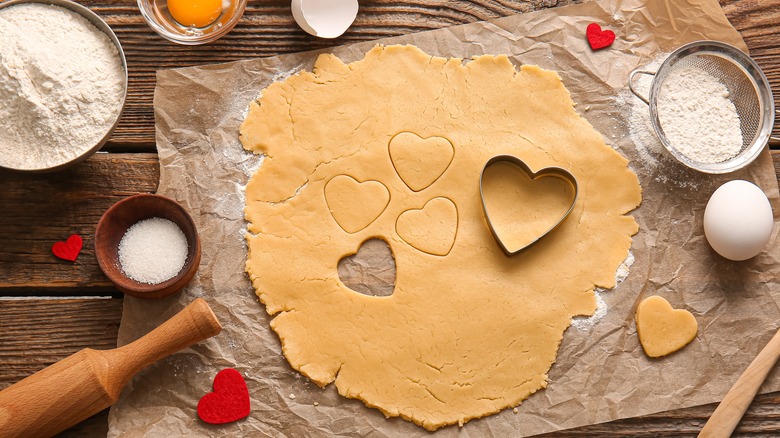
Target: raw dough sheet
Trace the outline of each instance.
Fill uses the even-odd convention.
[[[628,215],[641,201],[639,181],[624,159],[578,114],[557,73],[526,64],[518,72],[505,56],[484,55],[473,59],[431,57],[412,45],[375,46],[362,60],[346,65],[333,55],[320,55],[312,73],[302,73],[264,89],[262,98],[253,103],[239,133],[244,147],[268,155],[246,188],[249,252],[246,270],[268,312],[276,315],[270,325],[279,336],[289,364],[321,386],[334,383],[341,394],[432,430],[510,409],[547,384],[547,371],[554,362],[558,346],[573,317],[590,317],[596,309],[594,287],[614,288],[616,268],[626,259],[638,224]],[[517,154],[532,170],[563,165],[577,178],[580,195],[570,217],[541,242],[510,258],[491,237],[481,205],[480,174],[485,202],[511,217],[503,221],[530,225],[509,235],[529,242],[551,227],[571,205],[574,189],[563,179],[546,177],[535,180],[497,162],[482,174],[486,162],[499,154]],[[337,264],[372,238],[384,239],[391,248],[397,269],[394,294],[379,298],[356,293],[338,278]],[[532,211],[542,228],[535,229],[525,210]],[[501,225],[501,215],[493,214],[494,224]],[[487,190],[502,182],[500,190]]]
[[[638,150],[627,131],[630,111],[625,81],[630,71],[687,42],[708,37],[745,47],[714,0],[664,1],[618,0],[582,4],[384,40],[383,44],[414,44],[433,56],[466,58],[483,54],[507,54],[516,66],[526,63],[558,71],[583,116],[629,159],[643,186],[643,205],[632,213],[641,226],[631,250],[635,259],[627,279],[613,290],[601,293],[608,309],[604,319],[567,330],[550,375],[550,385],[524,402],[516,415],[510,410],[457,427],[446,427],[435,433],[442,436],[513,436],[534,434],[718,401],[777,329],[780,262],[777,223],[767,252],[749,262],[733,263],[720,258],[709,249],[700,223],[709,193],[728,179],[742,178],[754,181],[766,191],[776,212],[780,203],[772,161],[767,150],[749,169],[726,176],[704,176],[678,166],[658,148]],[[237,133],[251,100],[270,83],[302,69],[310,69],[319,52],[159,72],[155,99],[158,148],[162,166],[159,193],[177,199],[193,214],[203,239],[203,259],[197,276],[184,293],[155,302],[126,298],[119,342],[124,345],[152,329],[196,297],[206,298],[226,328],[220,335],[155,364],[137,376],[111,411],[109,436],[224,436],[228,435],[311,436],[346,434],[381,436],[426,436],[426,430],[400,419],[386,420],[380,412],[339,396],[332,385],[323,390],[291,369],[282,355],[278,339],[245,274],[243,187],[260,162],[242,150]],[[662,360],[649,360],[640,349],[633,317],[637,302],[651,293],[666,297],[675,308],[686,308],[696,316],[701,328],[697,338],[686,348]],[[230,365],[245,375],[252,400],[251,418],[227,426],[208,426],[196,419],[195,404],[210,389],[215,373]],[[587,46],[583,30],[592,21],[618,32],[612,48],[593,53]],[[347,62],[361,59],[376,41],[328,50]],[[780,390],[780,378],[774,373],[762,388],[766,391]]]

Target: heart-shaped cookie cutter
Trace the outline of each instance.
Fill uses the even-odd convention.
[[[534,172],[529,168],[527,164],[517,157],[510,155],[498,155],[489,159],[484,166],[480,175],[480,196],[484,213],[488,227],[494,238],[507,256],[512,256],[517,254],[529,247],[557,228],[569,215],[573,209],[578,197],[578,185],[575,177],[568,171],[560,167],[546,167]],[[550,228],[528,243],[518,248],[508,248],[498,234],[490,218],[486,204],[483,189],[483,180],[485,172],[488,168],[498,162],[506,162],[515,165],[525,172],[533,181],[545,177],[557,177],[569,183],[573,189],[574,193],[570,206],[557,222]]]

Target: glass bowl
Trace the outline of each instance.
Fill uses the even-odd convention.
[[[172,16],[168,9],[167,0],[137,0],[140,11],[147,23],[157,34],[170,41],[185,45],[196,45],[214,42],[232,30],[241,18],[245,10],[247,0],[222,0],[222,13],[216,21],[204,27],[195,27],[179,24]]]

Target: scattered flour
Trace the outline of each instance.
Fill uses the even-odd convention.
[[[608,307],[601,294],[608,291],[602,288],[596,288],[594,292],[596,301],[596,309],[593,315],[586,317],[572,317],[571,326],[581,331],[587,331],[591,328],[598,322],[606,316]],[[616,271],[616,284],[624,281],[628,276],[631,266],[635,260],[632,252],[629,251],[627,258],[621,263]]]
[[[634,146],[638,159],[631,164],[637,170],[641,170],[645,173],[651,175],[655,182],[672,185],[678,188],[692,190],[697,190],[700,181],[695,172],[682,165],[677,165],[673,157],[665,148],[655,133],[650,117],[649,106],[633,94],[627,87],[615,99],[616,106],[627,108],[627,129],[630,139]],[[649,96],[653,76],[643,75],[637,75],[634,83],[638,93],[643,96]],[[642,70],[651,71],[657,71],[663,61],[669,54],[663,53],[650,63],[642,67]]]
[[[650,118],[648,105],[633,95],[628,88],[616,98],[618,106],[629,108],[628,124],[630,138],[635,147],[640,159],[638,164],[651,170],[656,168],[662,155],[668,154],[655,134]],[[649,96],[653,76],[643,75],[636,75],[635,87],[642,96]],[[643,67],[643,70],[656,71],[668,54],[662,54],[649,64]]]
[[[693,161],[701,163],[717,163],[725,161],[737,155],[742,148],[743,142],[739,118],[735,105],[729,98],[728,88],[718,79],[702,69],[693,67],[683,67],[673,71],[664,79],[658,92],[657,106],[658,118],[665,135],[672,147]]]
[[[274,74],[272,78],[272,82],[278,82],[283,81],[294,75],[298,74],[302,69],[304,65],[300,64],[295,67],[286,71],[278,71]]]
[[[48,168],[72,160],[97,144],[109,130],[118,116],[124,89],[125,75],[117,49],[107,35],[77,13],[60,7],[42,4],[22,4],[0,9],[0,119],[4,123],[0,134],[0,165],[20,169]]]

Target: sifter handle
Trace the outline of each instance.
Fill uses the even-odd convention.
[[[656,72],[652,72],[644,70],[635,69],[629,74],[628,85],[631,92],[637,97],[642,100],[645,104],[650,105],[649,99],[638,92],[635,88],[634,84],[636,75],[641,74],[652,76],[655,76]]]
[[[114,400],[118,399],[124,385],[137,373],[151,364],[178,351],[216,335],[221,331],[222,327],[205,300],[198,298],[164,323],[142,337],[131,343],[119,348],[101,352],[104,356],[106,363],[101,374],[105,376],[102,386],[106,389]]]

